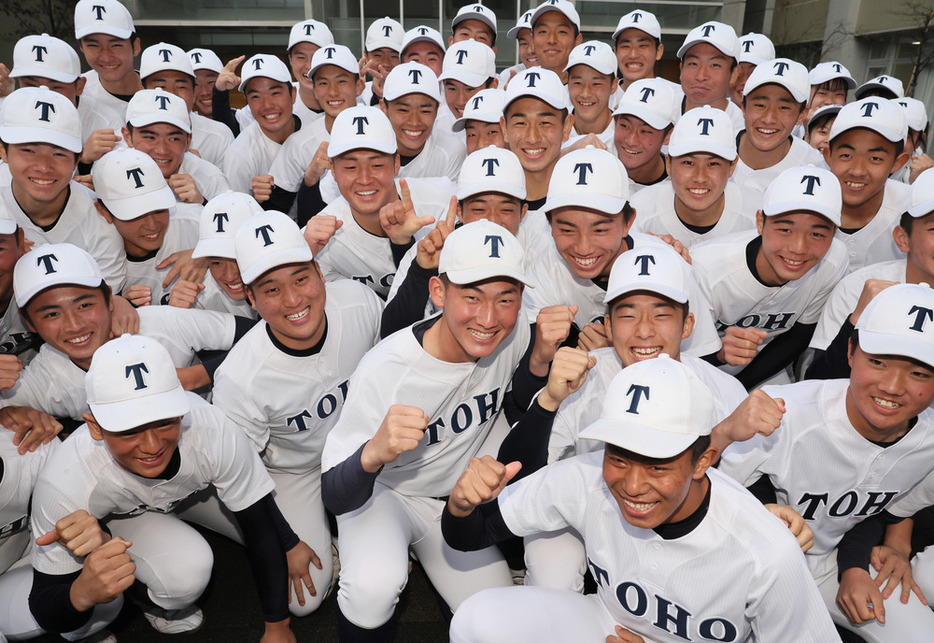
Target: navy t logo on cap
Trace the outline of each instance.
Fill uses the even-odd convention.
[[[423,74],[422,70],[414,69],[409,69],[408,74],[411,79],[411,83],[414,85],[420,84],[420,79]]]
[[[311,23],[308,23],[304,25],[304,31],[306,36],[312,36],[311,32],[315,29],[315,25]]]
[[[650,399],[650,387],[644,385],[632,384],[626,394],[627,397],[632,396],[631,402],[629,407],[626,413],[639,414],[638,408],[643,399],[648,400]]]
[[[154,97],[154,101],[159,104],[158,109],[163,110],[168,110],[168,105],[171,101],[170,97],[166,95],[158,95]]]
[[[587,172],[593,173],[593,165],[590,163],[577,163],[572,170],[579,175],[576,185],[588,185],[586,177],[587,177]]]
[[[491,248],[489,258],[500,258],[499,249],[504,243],[502,236],[498,235],[486,235],[484,241],[484,245],[490,244]]]
[[[477,12],[481,12],[483,11],[483,7],[481,5],[477,5],[474,7],[474,11]]]
[[[43,56],[48,51],[46,47],[41,45],[34,45],[31,50],[36,53],[35,62],[45,62]]]
[[[391,35],[392,29],[392,25],[386,25],[382,27],[383,32],[385,37],[389,37]]]
[[[53,104],[48,102],[42,101],[37,101],[35,104],[34,109],[39,109],[40,111],[39,120],[45,122],[51,122],[50,117],[50,113],[55,113],[55,108]]]
[[[713,125],[714,122],[712,118],[699,118],[697,125],[701,127],[700,135],[709,136],[709,127]]]
[[[701,27],[701,28],[703,32],[703,37],[707,38],[708,37],[709,37],[711,32],[715,31],[716,27],[716,25],[705,25]]]
[[[90,8],[96,13],[96,20],[101,21],[103,20],[103,14],[106,13],[106,8],[101,5],[94,5]]]
[[[128,379],[133,376],[135,380],[135,385],[134,390],[141,390],[149,387],[146,384],[142,374],[144,372],[148,374],[149,372],[148,368],[145,363],[141,363],[131,364],[126,366],[125,377]]]
[[[863,111],[862,115],[865,117],[870,118],[872,117],[872,112],[880,107],[879,103],[873,102],[867,102],[862,107]]]
[[[799,183],[807,183],[805,190],[803,194],[810,196],[814,196],[814,185],[820,186],[821,184],[820,180],[818,176],[810,175],[804,175]]]
[[[632,21],[634,24],[639,22],[639,20],[642,16],[641,13],[635,12],[634,11],[631,15]]]
[[[588,45],[584,47],[584,55],[587,56],[591,56],[593,52],[596,48],[597,47],[592,45]]]
[[[483,103],[484,97],[482,96],[476,96],[472,99],[473,101],[473,109],[475,110],[479,109],[479,106],[482,101]]]
[[[915,318],[914,323],[910,326],[910,330],[923,333],[925,322],[929,320],[934,320],[934,311],[930,308],[914,305],[909,311],[909,316],[914,314]]]
[[[640,102],[647,103],[649,97],[654,96],[656,92],[654,88],[650,87],[645,87],[640,90],[641,94]]]
[[[744,53],[749,53],[754,42],[752,39],[748,39],[741,42],[743,49]]]
[[[364,124],[369,124],[367,117],[363,116],[357,116],[352,118],[352,123],[357,126],[357,130],[356,135],[361,136],[366,134],[364,127]]]
[[[423,36],[428,34],[428,29],[424,27],[420,27],[418,30],[419,34]]]
[[[170,62],[171,58],[171,51],[167,49],[161,49],[157,52],[162,56],[163,62],[167,63]]]
[[[263,247],[267,247],[273,244],[272,240],[269,233],[274,231],[273,227],[269,224],[265,224],[260,226],[255,229],[255,238],[263,237],[264,242]]]
[[[224,212],[218,212],[213,215],[213,220],[217,223],[216,232],[219,233],[225,233],[224,223],[229,222],[229,218],[228,213]]]
[[[838,63],[834,63],[833,66],[834,70],[838,73],[841,73],[842,69],[842,66]]]
[[[638,276],[650,276],[649,269],[649,265],[650,263],[654,265],[656,262],[655,257],[647,254],[648,255],[640,255],[636,257],[633,265],[641,264],[640,269]]]
[[[536,88],[536,82],[541,76],[539,72],[529,72],[526,76],[528,81],[527,86],[529,88]]]
[[[135,185],[135,189],[143,188],[143,183],[141,177],[145,175],[141,168],[137,167],[137,168],[126,169],[126,175],[127,179],[133,178]]]
[[[468,58],[468,50],[460,50],[455,52],[457,57],[456,64],[460,65],[463,64],[464,59]]]
[[[57,272],[52,263],[53,261],[57,262],[59,261],[54,254],[45,254],[37,257],[36,266],[44,266],[46,276]]]
[[[261,69],[262,65],[265,61],[261,58],[258,58],[253,61],[254,70],[258,71]]]
[[[336,50],[332,47],[327,47],[325,50],[326,55],[326,59],[330,60],[333,59],[333,56]]]
[[[791,66],[788,63],[780,61],[774,63],[773,68],[777,76],[783,77],[783,72]]]
[[[494,158],[487,158],[482,160],[481,164],[486,166],[487,171],[486,176],[490,177],[495,176],[494,167],[498,167],[500,164],[498,159]]]
[[[190,55],[192,59],[196,64],[200,64],[201,62],[202,54],[199,52],[192,52]]]

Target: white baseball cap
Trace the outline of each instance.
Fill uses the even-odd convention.
[[[846,83],[848,89],[854,89],[857,84],[847,68],[840,63],[835,61],[829,61],[817,64],[809,73],[809,81],[811,85],[819,85],[834,79],[839,78],[843,79]]]
[[[775,47],[771,40],[763,34],[751,32],[739,38],[739,55],[738,62],[745,62],[757,65],[773,60],[776,56]]]
[[[211,50],[202,48],[194,48],[187,51],[193,71],[196,71],[204,69],[219,73],[223,70],[224,65],[216,53]]]
[[[828,104],[820,107],[816,110],[814,112],[810,117],[807,124],[809,131],[811,127],[811,123],[815,122],[815,120],[825,115],[831,114],[835,117],[840,112],[843,107],[842,105],[834,104]]]
[[[523,29],[527,29],[531,30],[531,20],[534,10],[530,10],[522,14],[518,20],[515,26],[509,29],[506,35],[510,39],[517,39],[519,32]]]
[[[328,156],[332,159],[348,151],[358,149],[369,149],[388,154],[395,154],[397,150],[397,143],[393,128],[386,114],[376,107],[358,105],[339,112],[332,125],[328,150]]]
[[[928,284],[906,284],[892,285],[878,293],[865,308],[855,326],[859,333],[859,346],[864,352],[877,355],[895,355],[916,359],[934,368],[934,292]]]
[[[680,100],[672,85],[659,77],[635,80],[624,93],[619,103],[613,113],[614,116],[627,115],[632,115],[642,120],[655,129],[662,130],[678,120],[678,114],[680,110]]]
[[[934,168],[931,168],[921,173],[911,185],[909,191],[909,207],[907,211],[909,215],[915,218],[919,218],[927,215],[934,211]]]
[[[776,58],[757,65],[748,78],[744,87],[743,93],[744,97],[762,85],[775,84],[785,88],[798,103],[806,103],[809,97],[810,85],[807,68],[798,62],[785,58]]]
[[[45,86],[22,88],[14,91],[5,99],[0,107],[0,139],[9,144],[38,143],[46,143],[60,147],[79,154],[83,147],[82,130],[79,115],[76,107],[69,99]]]
[[[18,307],[23,310],[32,299],[42,291],[55,286],[66,285],[73,285],[91,288],[100,287],[104,282],[100,268],[94,258],[84,250],[68,243],[40,245],[21,257],[15,265],[13,282],[15,299]]]
[[[385,101],[392,101],[409,94],[417,93],[426,95],[440,103],[442,99],[439,86],[438,79],[433,70],[423,64],[413,61],[396,65],[387,75],[384,81],[383,97]]]
[[[132,17],[127,9],[118,0],[80,0],[75,6],[74,18],[75,30],[75,37],[78,41],[89,34],[100,33],[111,35],[121,39],[128,39],[136,32]]]
[[[882,89],[887,91],[893,93],[895,98],[900,98],[904,96],[904,87],[902,81],[891,76],[886,75],[882,75],[867,81],[858,87],[855,92],[854,96],[858,100],[871,91],[878,89]]]
[[[467,156],[462,165],[458,181],[456,197],[460,201],[477,194],[492,192],[504,194],[524,200],[527,196],[524,170],[517,156],[509,150],[492,146],[478,150]]]
[[[278,82],[287,83],[291,84],[291,75],[289,70],[285,63],[276,56],[268,54],[256,54],[244,62],[241,71],[241,80],[238,90],[243,93],[249,81],[257,77],[262,77],[271,79]]]
[[[645,457],[661,459],[674,457],[685,451],[700,437],[710,435],[714,422],[713,406],[714,394],[690,368],[662,353],[658,358],[635,363],[626,367],[613,378],[607,389],[600,418],[580,432],[581,438],[603,441]],[[672,403],[674,395],[678,403]]]
[[[284,265],[309,262],[314,259],[310,248],[297,224],[287,215],[281,212],[270,210],[255,214],[240,225],[235,235],[236,257],[243,283],[251,284],[259,277],[270,270]]]
[[[483,22],[491,29],[495,40],[497,32],[497,19],[495,13],[487,7],[478,3],[467,5],[460,8],[452,21],[452,30],[456,30],[457,25],[466,20],[477,20]]]
[[[161,42],[144,49],[141,55],[139,73],[142,80],[153,74],[160,71],[176,71],[194,78],[194,71],[190,59],[185,51],[176,45]]]
[[[828,219],[836,226],[841,226],[842,194],[839,180],[829,170],[813,166],[804,166],[786,169],[771,182],[764,195],[762,210],[765,216],[774,216],[789,212],[802,210],[814,212]]]
[[[81,73],[80,62],[77,53],[67,42],[44,33],[40,35],[31,35],[21,38],[16,44],[13,51],[13,68],[9,74],[10,78],[31,77],[47,78],[57,82],[70,83],[75,82]]]
[[[674,127],[669,138],[668,154],[671,158],[699,152],[704,152],[716,155],[729,161],[733,161],[737,155],[736,139],[731,118],[724,111],[708,106],[692,109],[682,115]]]
[[[687,287],[684,266],[685,262],[680,255],[668,247],[643,246],[623,253],[614,261],[610,274],[606,293],[603,302],[608,304],[615,299],[625,294],[636,291],[646,291],[658,294],[682,304],[688,301]]]
[[[389,48],[397,52],[401,52],[404,29],[400,22],[387,17],[376,20],[368,27],[365,40],[365,51],[371,52],[381,48]]]
[[[495,53],[490,47],[473,39],[453,43],[444,55],[441,75],[437,78],[441,81],[450,80],[456,80],[463,83],[469,87],[476,87],[484,85],[488,80],[496,76]]]
[[[637,9],[621,17],[614,32],[612,38],[615,43],[623,31],[630,29],[636,29],[644,32],[652,37],[657,41],[661,42],[661,27],[655,15],[647,11]]]
[[[613,153],[590,146],[585,148],[573,151],[563,155],[557,162],[553,170],[549,183],[546,200],[542,208],[546,213],[561,207],[573,206],[596,210],[611,215],[616,215],[622,211],[629,198],[629,182],[625,167]]]
[[[174,363],[166,348],[155,339],[142,335],[125,334],[107,342],[95,351],[85,379],[85,387],[88,404],[96,422],[106,431],[116,433],[126,432],[156,421],[185,416],[190,409],[190,400],[179,381]]]
[[[93,165],[92,173],[96,194],[113,216],[122,221],[128,221],[157,210],[173,208],[176,204],[175,194],[167,184],[158,165],[149,155],[132,148],[119,148],[105,154]]]
[[[560,78],[555,72],[541,67],[535,67],[518,72],[510,81],[505,91],[505,98],[503,108],[504,114],[510,104],[520,98],[529,97],[538,99],[559,110],[565,109],[570,110],[570,103],[567,91]]]
[[[425,25],[419,25],[405,32],[402,43],[401,51],[404,55],[405,50],[411,45],[422,41],[434,43],[439,47],[443,53],[446,49],[444,41],[440,33],[434,29]]]
[[[831,128],[830,140],[851,129],[860,128],[870,129],[893,143],[902,143],[907,139],[908,130],[906,110],[891,100],[879,97],[870,97],[847,104],[840,111]]]
[[[314,73],[323,66],[332,65],[336,66],[352,74],[359,75],[360,72],[358,60],[348,47],[341,45],[328,45],[319,49],[313,54],[310,68],[306,75],[309,79],[313,78]]]
[[[505,91],[497,88],[489,88],[478,91],[470,98],[465,106],[463,116],[454,122],[452,130],[458,132],[464,130],[468,120],[475,120],[488,123],[499,123],[503,113],[506,95]]]
[[[236,233],[240,226],[254,215],[263,211],[261,207],[251,195],[232,191],[226,191],[209,200],[203,207],[199,222],[199,240],[192,254],[192,258],[209,257],[219,257],[236,260]]]
[[[525,260],[523,246],[508,230],[493,222],[483,219],[466,224],[454,230],[446,239],[439,260],[438,274],[444,274],[451,283],[465,285],[497,277],[514,279],[530,287],[534,287],[525,273]]]
[[[0,208],[0,235],[7,235],[15,233],[18,227],[18,224],[14,218],[12,212],[7,208]]]
[[[739,52],[739,41],[733,28],[729,25],[715,21],[709,21],[690,30],[677,54],[679,59],[683,59],[688,50],[696,44],[706,43],[713,46],[726,55],[738,60]]]
[[[324,23],[316,20],[309,19],[297,23],[292,26],[290,32],[287,50],[291,50],[293,46],[301,42],[307,42],[322,47],[334,44],[334,37],[328,26]]]
[[[906,110],[906,120],[910,130],[918,131],[922,131],[926,130],[928,123],[928,118],[925,104],[921,101],[911,97],[904,97],[893,100]]]
[[[532,17],[530,18],[530,22],[533,26],[546,12],[556,11],[561,13],[567,17],[576,28],[580,32],[581,23],[579,15],[573,4],[567,0],[546,0],[534,10]]]
[[[186,103],[178,96],[161,88],[136,91],[128,104],[126,114],[126,122],[135,127],[140,127],[157,123],[168,123],[174,125],[187,133],[191,133],[190,115]]]
[[[607,44],[601,41],[591,40],[578,45],[572,49],[565,71],[570,70],[573,66],[581,64],[588,66],[602,74],[611,76],[615,75],[618,63],[612,48]]]

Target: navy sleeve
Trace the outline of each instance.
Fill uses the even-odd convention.
[[[515,424],[525,413],[537,392],[542,389],[547,381],[547,376],[539,377],[530,372],[530,360],[534,347],[536,335],[536,324],[532,324],[530,340],[527,350],[521,359],[512,379],[512,389],[506,396],[504,402],[504,412],[510,425]]]
[[[529,409],[508,433],[499,449],[497,460],[503,463],[515,461],[521,462],[522,467],[510,484],[538,470],[547,464],[548,446],[556,412],[548,411],[539,406],[537,396]]]
[[[296,195],[297,203],[297,220],[299,227],[305,226],[311,218],[321,212],[327,205],[324,201],[321,195],[319,182],[312,186],[306,186],[303,180]]]
[[[807,324],[795,323],[789,330],[776,337],[757,354],[750,363],[739,372],[736,377],[748,391],[795,361],[807,347],[817,324]]]
[[[854,326],[847,317],[837,334],[826,350],[816,352],[814,358],[806,372],[805,379],[831,379],[850,378],[850,369],[848,360],[849,340],[854,331]]]
[[[365,504],[372,495],[375,482],[380,472],[370,473],[363,469],[361,455],[365,442],[354,454],[336,466],[322,474],[322,497],[325,507],[335,515],[340,515],[356,509]]]
[[[220,91],[215,87],[212,91],[212,119],[228,126],[236,138],[240,133],[240,126],[237,120],[235,111],[231,107],[229,97],[229,91]]]
[[[70,632],[84,626],[92,616],[93,608],[83,612],[77,610],[73,605],[70,598],[70,587],[82,572],[78,571],[67,575],[51,575],[40,572],[34,569],[32,586],[29,597],[29,608],[38,625],[47,632],[58,633]]]
[[[233,513],[244,535],[246,552],[254,579],[261,601],[264,620],[271,623],[281,621],[289,617],[288,603],[289,597],[289,579],[287,559],[276,525],[278,510],[270,493],[246,509]]]
[[[441,525],[443,537],[449,546],[460,551],[473,551],[482,549],[494,544],[515,536],[507,527],[498,506],[498,498],[477,508],[466,517],[455,517],[445,505],[441,518]]]
[[[285,213],[289,212],[296,197],[296,193],[290,192],[278,186],[274,185],[269,199],[260,205],[266,211],[273,210]]]
[[[413,261],[395,296],[387,302],[381,317],[380,336],[384,338],[397,331],[423,319],[429,296],[429,281],[432,276],[437,276],[437,270],[433,269],[429,270],[421,267],[417,261]]]

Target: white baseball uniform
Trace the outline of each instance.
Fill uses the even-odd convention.
[[[162,244],[156,252],[144,257],[135,257],[127,256],[127,288],[134,285],[150,286],[152,296],[151,303],[154,305],[167,304],[171,287],[163,288],[163,281],[170,268],[157,269],[156,267],[172,254],[178,251],[193,249],[198,242],[199,236],[199,223],[202,206],[193,204],[180,203],[170,210],[170,218]]]
[[[190,112],[192,133],[190,148],[196,150],[203,159],[222,170],[226,153],[234,140],[233,134],[227,126],[195,112]]]
[[[934,411],[928,409],[918,416],[916,424],[901,439],[886,445],[876,444],[861,436],[853,427],[847,415],[848,380],[817,380],[763,389],[768,395],[784,399],[786,410],[780,427],[769,437],[758,435],[743,443],[734,443],[724,451],[720,465],[721,471],[747,486],[766,475],[775,489],[778,502],[792,507],[805,518],[814,533],[814,546],[806,555],[809,567],[836,622],[848,628],[853,627],[835,604],[837,581],[836,547],[843,535],[861,521],[882,511],[902,497],[930,471],[934,450]],[[887,619],[884,627],[874,621],[859,627],[860,636],[872,641],[895,641],[922,640],[934,625],[934,614],[916,599],[907,605],[901,604],[897,597],[886,602]],[[907,610],[904,618],[890,611],[889,607]]]
[[[269,168],[268,173],[274,177],[275,185],[289,192],[297,193],[304,180],[305,172],[313,159],[321,143],[330,141],[330,135],[326,127],[325,118],[319,118],[308,124],[303,123],[302,128],[288,137],[279,150]]]
[[[208,200],[230,189],[227,179],[223,173],[216,165],[189,152],[185,153],[177,173],[191,175],[203,197]]]
[[[754,216],[757,210],[762,209],[766,190],[773,180],[785,170],[796,167],[805,166],[826,167],[823,157],[817,150],[801,139],[790,136],[791,146],[783,158],[777,163],[767,168],[757,169],[750,168],[738,155],[736,167],[730,179],[741,187],[746,211]]]
[[[126,121],[125,116],[125,106],[123,112],[118,113],[110,106],[105,104],[85,91],[78,98],[77,108],[81,124],[82,134],[86,142],[88,138],[95,130],[102,129],[112,130],[116,135],[121,136],[120,132]],[[125,147],[125,141],[116,141],[115,147]]]
[[[839,227],[835,236],[846,244],[848,254],[850,272],[872,264],[903,258],[904,254],[895,244],[892,233],[901,216],[908,208],[908,185],[889,179],[885,184],[882,203],[878,211],[870,222],[855,232],[848,233]]]
[[[572,527],[584,537],[588,564],[598,585],[597,595],[585,596],[566,591],[519,587],[489,590],[469,599],[453,617],[450,640],[455,643],[603,641],[619,624],[649,640],[659,642],[708,641],[771,641],[822,642],[839,640],[808,574],[799,546],[788,530],[750,494],[714,469],[709,469],[709,506],[691,531],[665,537],[663,529],[649,530],[633,526],[623,519],[616,499],[602,477],[603,452],[593,452],[551,465],[507,488],[498,496],[498,507],[506,527],[517,536]]]
[[[282,145],[268,138],[262,131],[258,123],[254,121],[241,131],[227,151],[223,165],[225,174],[232,190],[245,193],[252,194],[252,177],[268,174],[271,166]]]
[[[109,108],[121,116],[120,127],[125,126],[125,116],[128,102],[107,91],[102,85],[97,71],[92,69],[82,75],[87,79],[82,93],[82,97],[90,97],[99,103]]]
[[[11,185],[4,185],[0,190],[0,203],[24,231],[26,239],[39,245],[47,243],[71,243],[88,252],[97,261],[106,282],[116,292],[122,291],[126,280],[126,257],[122,238],[115,228],[104,220],[94,206],[96,194],[72,180],[67,187],[70,191],[62,213],[49,230],[38,227],[21,208],[14,197]]]
[[[597,138],[606,145],[608,150],[615,154],[615,135],[616,123],[615,119],[611,118],[609,123],[605,129],[597,135]],[[567,141],[562,144],[562,149],[567,148],[575,144],[587,135],[577,133],[577,129],[572,126],[571,132]]]
[[[206,272],[203,283],[204,289],[197,295],[193,307],[197,309],[224,312],[249,319],[258,319],[258,314],[252,307],[247,300],[237,301],[230,298],[214,279],[210,272]]]
[[[689,249],[701,242],[739,232],[756,228],[755,211],[743,208],[743,191],[738,184],[728,180],[724,193],[724,207],[719,219],[713,227],[703,232],[688,227],[675,211],[675,196],[672,181],[668,180],[642,189],[630,199],[630,204],[637,212],[631,231],[659,235],[669,234],[684,244]]]
[[[467,154],[465,145],[462,137],[442,127],[434,127],[421,152],[401,167],[399,174],[401,178],[422,178],[445,177],[457,182],[462,164]]]
[[[887,511],[896,517],[907,518],[928,507],[934,506],[934,472],[931,472],[906,495],[888,507]],[[929,593],[934,594],[934,548],[929,546],[914,556],[911,561],[913,577],[927,597]]]
[[[38,336],[27,328],[16,304],[12,297],[0,320],[0,354],[10,354],[18,356],[24,365],[29,363],[37,353],[39,340]]]

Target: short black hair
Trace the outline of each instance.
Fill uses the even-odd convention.
[[[824,89],[828,91],[840,91],[838,90],[848,91],[849,89],[847,82],[844,78],[837,77],[812,86],[818,90]]]
[[[660,298],[668,303],[682,312],[682,323],[686,320],[690,310],[690,306],[689,301],[678,302],[668,297],[652,291],[645,291],[633,290],[622,294],[607,303],[606,314],[612,316],[612,312],[622,298],[637,292],[646,292]]]
[[[829,112],[818,115],[816,118],[812,118],[807,124],[807,131],[809,134],[815,129],[823,126],[836,119],[838,112]]]

